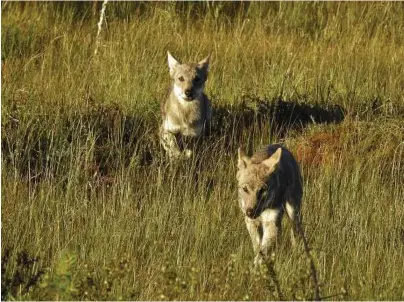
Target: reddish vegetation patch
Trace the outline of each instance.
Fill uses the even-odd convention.
[[[301,163],[309,165],[329,165],[333,163],[341,154],[342,147],[341,138],[341,133],[334,130],[335,131],[317,133],[305,138],[305,140],[299,143],[296,150],[296,154],[297,160]]]

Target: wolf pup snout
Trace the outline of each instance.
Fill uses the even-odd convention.
[[[254,210],[252,208],[248,208],[246,211],[246,215],[251,218],[254,218]]]

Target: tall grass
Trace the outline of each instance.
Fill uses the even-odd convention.
[[[165,96],[170,83],[166,58],[166,49],[185,61],[197,60],[212,52],[212,62],[207,91],[215,107],[222,105],[237,109],[246,94],[268,99],[279,98],[312,104],[339,104],[345,108],[347,116],[341,125],[312,125],[302,131],[290,131],[283,140],[298,157],[304,176],[305,191],[303,213],[304,223],[321,284],[320,296],[335,299],[404,299],[403,284],[404,249],[403,108],[404,6],[400,3],[142,3],[109,3],[96,57],[94,53],[99,15],[93,15],[92,3],[7,3],[2,3],[2,252],[9,251],[3,276],[9,278],[7,299],[202,299],[211,300],[240,299],[280,299],[270,272],[255,273],[252,269],[252,247],[237,203],[235,147],[241,142],[254,149],[269,142],[269,122],[246,129],[231,129],[226,119],[221,126],[229,129],[226,135],[209,138],[190,162],[169,163],[159,147],[156,132],[159,119],[159,105]],[[313,297],[309,268],[301,245],[292,250],[287,235],[289,224],[285,221],[284,239],[276,250],[275,270],[284,299],[309,299]],[[43,269],[43,275],[29,286],[30,280],[15,281],[21,273],[33,277]],[[40,259],[35,261],[19,261],[22,250]]]

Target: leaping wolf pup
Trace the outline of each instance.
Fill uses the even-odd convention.
[[[182,64],[178,61],[167,51],[170,74],[174,84],[168,97],[161,107],[162,115],[162,124],[160,130],[160,142],[170,157],[177,158],[183,156],[189,158],[193,153],[188,145],[182,146],[183,141],[197,139],[208,132],[211,116],[211,104],[209,99],[204,93],[204,88],[208,73],[210,55],[198,63]]]
[[[267,146],[250,157],[246,155],[241,147],[238,151],[238,170],[237,175],[239,200],[241,209],[245,216],[245,223],[252,241],[253,249],[256,256],[254,262],[257,265],[263,263],[264,259],[268,256],[277,240],[281,227],[281,221],[285,209],[293,225],[291,234],[292,244],[295,244],[295,235],[302,235],[301,218],[301,204],[303,192],[301,175],[299,167],[291,152],[284,147],[275,144]]]

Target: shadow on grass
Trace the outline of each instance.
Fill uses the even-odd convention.
[[[23,176],[36,177],[41,178],[45,175],[52,175],[66,172],[73,161],[80,157],[89,159],[85,169],[91,174],[108,175],[117,171],[120,167],[132,164],[134,160],[142,166],[147,166],[163,155],[158,139],[158,131],[159,121],[157,116],[135,116],[125,114],[118,105],[100,105],[94,104],[73,115],[62,116],[55,120],[47,120],[40,116],[21,121],[17,113],[12,113],[2,126],[3,130],[2,143],[3,162],[10,163]],[[212,123],[212,130],[209,141],[214,143],[220,140],[227,152],[234,152],[245,138],[246,134],[270,133],[269,141],[278,140],[284,137],[290,129],[301,130],[309,124],[314,123],[340,123],[344,118],[344,112],[342,108],[336,105],[330,106],[311,105],[277,99],[271,101],[245,97],[238,106],[218,106],[214,108]]]
[[[232,150],[236,149],[241,141],[242,134],[246,132],[254,134],[257,131],[262,131],[268,128],[270,142],[282,140],[290,130],[301,131],[308,125],[314,123],[318,124],[323,123],[339,123],[343,121],[345,114],[343,108],[337,105],[310,105],[293,101],[286,101],[280,98],[269,100],[261,100],[257,98],[247,96],[242,99],[239,105],[235,106],[221,106],[214,108],[212,124],[212,133],[214,137],[225,137],[227,141],[227,145],[231,146]]]

